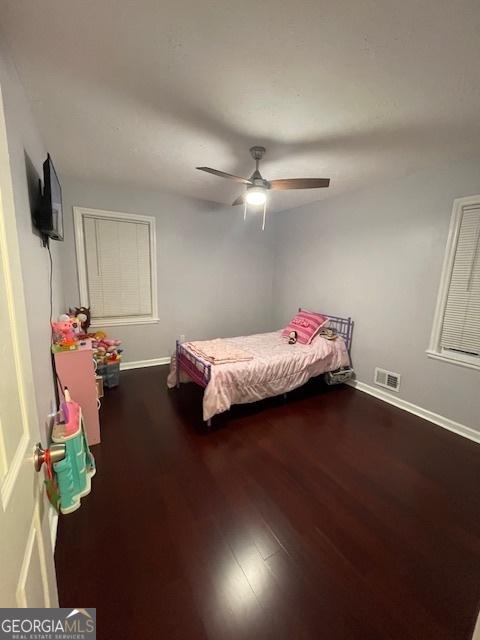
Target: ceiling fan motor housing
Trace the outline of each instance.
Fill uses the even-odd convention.
[[[262,146],[259,146],[255,145],[257,146],[253,146],[250,148],[250,152],[252,156],[255,160],[261,160],[263,156],[266,152],[266,148]]]
[[[259,187],[267,189],[271,187],[268,181],[263,178],[262,177],[258,171],[256,171],[251,177],[252,184],[251,185],[247,185],[247,190],[253,188],[257,188]]]
[[[252,146],[249,151],[256,162],[256,169],[250,177],[252,184],[249,186],[247,186],[247,190],[250,188],[254,188],[258,187],[266,189],[270,188],[269,182],[263,178],[259,170],[259,162],[262,158],[266,151],[265,147],[261,146]]]

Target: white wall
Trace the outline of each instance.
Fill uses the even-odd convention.
[[[476,159],[438,167],[385,184],[279,214],[276,218],[276,257],[274,283],[275,323],[285,324],[298,306],[343,316],[351,315],[355,322],[353,341],[353,363],[359,380],[372,385],[375,365],[402,374],[400,398],[480,431],[480,372],[427,358],[425,350],[428,346],[453,202],[453,198],[480,193],[480,161]]]
[[[183,334],[189,339],[195,339],[246,334],[270,330],[272,326],[273,239],[274,234],[272,225],[261,233],[259,217],[251,218],[245,224],[241,207],[220,208],[216,205],[174,195],[113,185],[84,182],[62,176],[65,231],[63,276],[66,305],[79,305],[78,283],[75,254],[72,206],[78,206],[156,216],[159,324],[109,327],[106,332],[123,340],[125,349],[124,360],[128,362],[168,356],[174,349],[176,337]]]
[[[42,141],[31,117],[25,94],[6,52],[0,51],[0,83],[2,87],[7,131],[7,137],[13,184],[16,220],[20,247],[26,304],[29,312],[28,324],[39,426],[43,442],[46,443],[45,430],[45,421],[54,401],[54,386],[51,362],[50,347],[51,336],[50,327],[50,291],[49,282],[50,266],[48,253],[32,224],[30,199],[38,194],[38,177],[43,175],[42,165],[47,153]],[[51,242],[54,269],[53,274],[53,308],[55,316],[64,306],[60,266],[59,243]]]

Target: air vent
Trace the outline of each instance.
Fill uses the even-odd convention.
[[[385,370],[376,367],[375,372],[375,383],[378,385],[398,392],[400,387],[400,374],[395,373]]]

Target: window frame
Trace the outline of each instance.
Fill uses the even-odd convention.
[[[454,201],[441,276],[429,346],[426,352],[428,357],[468,368],[480,370],[480,357],[467,354],[457,353],[450,350],[443,349],[440,344],[443,322],[455,257],[464,207],[474,205],[480,206],[480,195],[474,195],[455,199]]]
[[[86,251],[83,221],[85,217],[100,219],[114,220],[145,223],[149,225],[150,252],[150,274],[152,310],[151,314],[138,316],[113,316],[102,319],[92,317],[91,327],[96,328],[113,326],[155,324],[159,322],[158,311],[156,247],[156,221],[153,216],[111,211],[74,206],[73,208],[75,239],[77,271],[80,300],[80,306],[90,307],[89,296],[86,257]]]

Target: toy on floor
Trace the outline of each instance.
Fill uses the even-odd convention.
[[[80,405],[71,399],[68,389],[64,388],[64,395],[65,399],[62,403],[60,414],[62,420],[55,424],[52,433],[52,442],[65,445],[65,457],[58,462],[53,463],[53,470],[56,475],[60,497],[60,510],[62,514],[68,514],[79,508],[81,498],[91,492],[91,479],[95,474],[95,463],[94,458],[89,449],[83,425],[82,413]]]
[[[100,331],[94,335],[92,342],[92,346],[94,350],[94,358],[97,364],[97,373],[103,377],[103,385],[107,388],[112,388],[118,386],[120,374],[120,367],[121,355],[123,351],[120,347],[121,341],[117,339],[108,338],[104,332]]]

